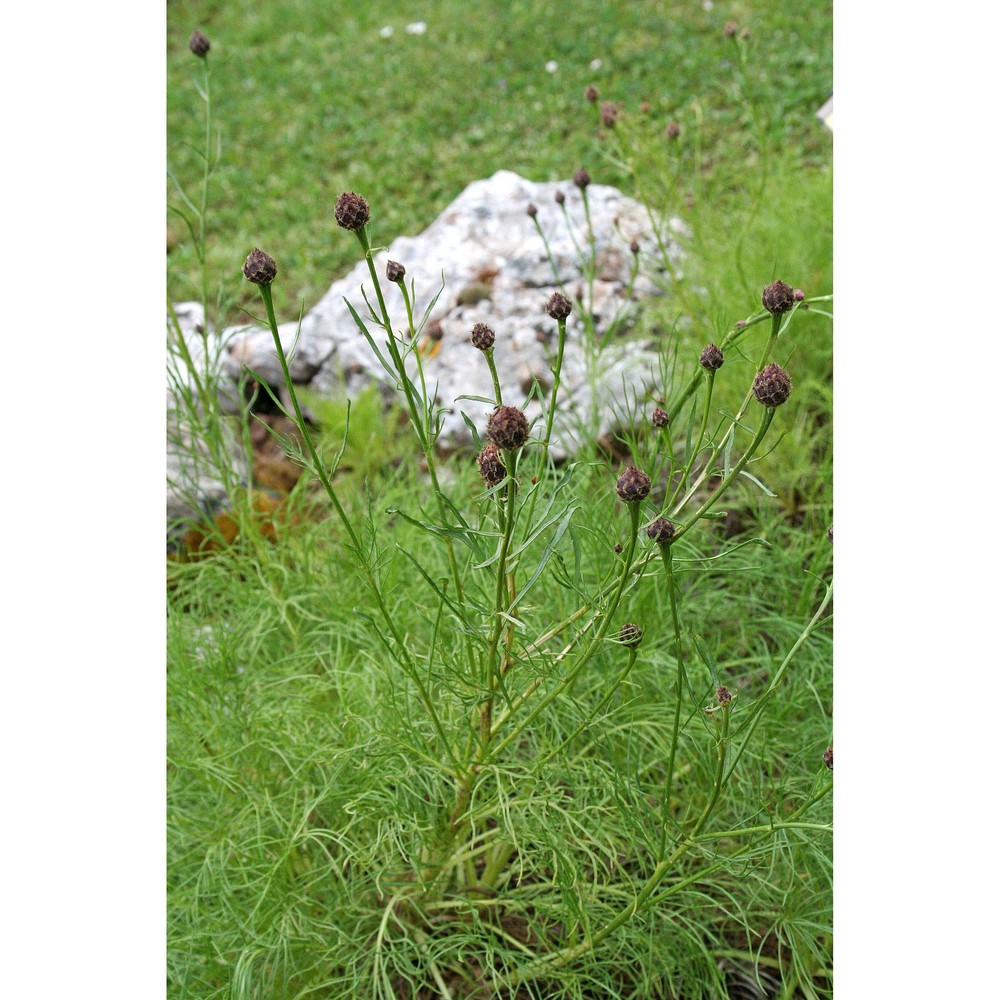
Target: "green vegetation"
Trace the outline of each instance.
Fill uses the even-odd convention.
[[[336,232],[331,205],[341,190],[361,191],[377,209],[383,239],[421,232],[472,181],[509,168],[535,181],[565,179],[585,164],[596,181],[630,189],[627,176],[598,153],[596,117],[582,99],[589,83],[634,113],[645,100],[660,128],[677,119],[687,138],[701,122],[703,161],[683,190],[708,202],[706,218],[723,219],[756,182],[757,136],[763,132],[790,174],[829,166],[830,139],[813,115],[832,90],[832,4],[798,5],[793,19],[781,4],[717,2],[709,13],[699,3],[513,2],[472,8],[463,0],[444,0],[421,6],[292,0],[250,7],[211,0],[175,0],[168,7],[168,148],[172,169],[187,190],[199,182],[201,135],[188,36],[197,27],[212,39],[213,102],[222,137],[222,159],[213,181],[208,254],[212,296],[220,282],[244,304],[252,301],[233,263],[264,242],[283,266],[286,283],[274,289],[280,315],[311,307],[355,258]],[[168,247],[174,301],[199,297],[198,267],[181,223],[168,219]],[[758,122],[753,122],[738,95],[734,45],[721,31],[729,18],[750,28],[747,80]],[[419,17],[428,22],[426,35],[408,35],[404,26]],[[385,40],[378,31],[391,24],[395,33]],[[559,62],[555,75],[544,70],[549,60]],[[814,220],[828,228],[829,213]]]
[[[536,179],[568,178],[582,162],[593,176],[687,220],[685,275],[640,321],[662,335],[667,432],[638,411],[616,447],[630,456],[623,464],[594,442],[561,469],[550,462],[540,424],[528,445],[504,451],[498,481],[483,484],[469,455],[436,456],[433,412],[413,375],[409,344],[369,321],[367,332],[407,388],[387,414],[375,392],[347,401],[308,398],[313,423],[284,444],[308,469],[279,517],[266,523],[241,486],[229,490],[238,537],[204,558],[170,563],[168,634],[168,989],[170,998],[678,998],[832,996],[831,776],[822,759],[831,739],[831,232],[830,137],[812,116],[830,89],[830,7],[804,10],[793,26],[761,4],[535,4],[475,9],[447,0],[404,15],[395,4],[348,5],[291,0],[255,10],[175,1],[168,8],[170,165],[190,204],[171,217],[170,298],[217,298],[216,319],[232,320],[236,304],[262,316],[261,299],[237,269],[255,244],[279,260],[273,312],[290,319],[359,258],[369,234],[338,230],[333,205],[341,191],[361,191],[372,207],[372,240],[421,231],[469,181],[506,167]],[[194,27],[211,38],[211,107],[223,140],[199,232],[204,66],[186,49]],[[182,404],[215,457],[231,418],[211,410],[211,378]],[[791,398],[771,409],[748,393],[766,359],[792,373]],[[777,277],[805,290],[806,301],[772,319],[761,307],[761,287]],[[653,477],[648,497],[624,503],[615,478],[631,462]],[[605,130],[582,91],[590,83],[623,108]],[[642,529],[661,513],[674,521],[678,538],[661,547]],[[697,361],[707,342],[724,346],[726,364],[710,378]],[[750,27],[750,39],[723,35],[727,19]],[[642,625],[642,642],[630,648],[624,622]],[[428,20],[426,35],[406,34],[408,17]]]

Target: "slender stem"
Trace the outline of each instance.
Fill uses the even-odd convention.
[[[681,711],[684,690],[686,686],[686,676],[677,599],[677,589],[673,571],[672,544],[658,546],[665,568],[675,643],[675,652],[677,664],[675,691],[674,721],[667,767],[667,778],[661,810],[661,828],[660,853],[661,859],[666,849],[667,816],[672,792],[676,754],[679,743]]]
[[[600,646],[616,613],[629,577],[637,539],[640,510],[640,503],[629,503],[630,529],[628,544],[621,573],[600,624],[589,645],[559,682],[537,702],[529,713],[493,750],[493,758],[520,735],[547,706],[569,688]],[[509,711],[494,727],[493,736],[512,715]]]
[[[306,445],[313,463],[313,469],[332,503],[358,557],[369,586],[378,605],[382,616],[395,641],[397,654],[408,674],[417,686],[423,703],[452,762],[456,772],[462,771],[443,728],[429,693],[421,678],[395,621],[385,603],[383,594],[374,573],[363,558],[360,540],[338,496],[323,462],[317,451],[303,416],[280,339],[273,305],[270,284],[258,286],[265,308],[276,351],[282,370],[286,387],[295,412],[297,425]]]
[[[400,354],[374,263],[370,242],[366,228],[355,231],[363,251],[378,301],[382,325],[387,335],[387,345],[406,397],[411,419],[423,451],[442,520],[447,520],[447,511],[437,473],[434,449],[425,425],[424,413],[419,413],[413,391],[413,387]],[[456,598],[460,606],[464,599],[464,591],[451,538],[446,536],[444,540],[449,563],[456,590]]]
[[[713,782],[712,794],[701,815],[695,824],[694,828],[688,836],[693,839],[698,837],[709,818],[717,803],[723,787],[728,777],[725,773],[726,752],[729,740],[729,728],[731,713],[731,703],[723,706],[722,731],[718,741],[716,767]]]
[[[496,403],[497,407],[503,405],[502,393],[494,356],[494,351],[492,347],[485,352],[485,356],[490,372],[493,384]]]
[[[553,382],[545,426],[545,432],[542,444],[541,469],[545,469],[547,465],[550,441],[556,407],[557,397],[561,382],[561,376],[566,338],[566,318],[558,319],[558,341],[556,362],[552,370]]]

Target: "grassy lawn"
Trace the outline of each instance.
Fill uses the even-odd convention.
[[[671,413],[668,448],[644,415],[618,445],[654,482],[639,507],[615,493],[622,462],[595,442],[558,470],[532,445],[504,457],[510,476],[488,494],[468,454],[439,462],[408,428],[404,401],[386,415],[375,395],[356,398],[348,427],[345,400],[309,400],[326,469],[344,452],[327,494],[306,475],[272,535],[233,492],[240,537],[212,557],[170,564],[168,599],[168,993],[171,998],[458,998],[832,996],[831,775],[822,758],[832,739],[832,633],[826,601],[832,572],[832,326],[831,137],[813,115],[831,91],[831,4],[784,10],[762,3],[513,3],[483,7],[447,0],[415,7],[288,0],[257,8],[176,0],[168,5],[168,153],[176,180],[192,198],[200,183],[204,123],[188,36],[197,27],[210,38],[211,97],[222,152],[209,189],[204,276],[220,322],[233,322],[240,304],[261,313],[258,291],[239,271],[250,248],[261,245],[281,263],[273,298],[279,321],[310,307],[360,257],[357,239],[337,227],[332,208],[341,191],[360,191],[372,205],[374,242],[422,231],[469,182],[509,168],[535,180],[568,179],[577,168],[689,223],[684,281],[641,316],[679,360],[664,389]],[[167,233],[171,300],[199,299],[202,276],[195,245],[174,213]],[[764,354],[792,374],[792,395],[772,413],[747,395]],[[703,472],[707,481],[674,518],[684,535],[662,551],[642,527]],[[761,308],[761,287],[779,277],[807,294],[781,333]],[[582,92],[591,83],[622,111],[606,134]],[[711,379],[697,364],[706,343],[726,343],[726,364]],[[642,624],[637,648],[622,643],[621,622]],[[753,481],[733,470],[743,449],[752,459]],[[729,19],[750,38],[725,36]]]
[[[178,0],[168,6],[168,147],[171,167],[187,190],[198,184],[202,166],[187,146],[201,147],[202,135],[187,38],[196,27],[212,40],[212,96],[221,134],[222,158],[213,180],[208,236],[210,285],[247,300],[238,265],[253,245],[265,245],[283,265],[284,283],[275,290],[279,312],[311,307],[353,260],[350,243],[337,237],[332,204],[341,190],[360,190],[373,206],[384,240],[421,231],[472,181],[506,168],[536,180],[566,179],[584,163],[596,181],[629,188],[625,174],[601,155],[594,113],[581,96],[589,83],[634,113],[645,100],[660,132],[675,119],[689,138],[700,120],[704,160],[683,191],[711,201],[710,222],[721,218],[754,182],[755,131],[763,133],[791,171],[828,166],[831,141],[813,115],[832,90],[832,5],[796,5],[794,18],[783,5],[717,3],[707,12],[700,3],[511,3],[476,7],[454,0],[407,8],[388,2],[361,4],[291,0],[256,7]],[[167,235],[173,300],[198,297],[197,267],[182,225],[171,216]],[[729,19],[750,27],[747,82],[760,122],[748,132],[745,106],[735,97],[734,44],[722,34]],[[408,35],[405,24],[420,17],[429,25],[424,35]],[[378,34],[386,25],[395,28],[389,40]],[[554,75],[544,69],[549,60],[559,63]]]

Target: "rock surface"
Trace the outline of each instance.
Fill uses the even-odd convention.
[[[575,305],[569,318],[558,408],[553,428],[552,453],[557,459],[572,453],[581,435],[604,435],[617,424],[627,401],[656,381],[656,344],[609,336],[598,354],[593,341],[629,328],[641,299],[662,292],[669,283],[647,209],[612,187],[592,184],[586,189],[594,243],[591,251],[582,193],[572,182],[534,183],[506,170],[473,183],[420,236],[399,238],[375,255],[375,266],[394,328],[401,337],[408,330],[405,307],[399,290],[384,278],[388,259],[405,265],[407,286],[415,288],[414,319],[418,324],[435,295],[439,295],[417,340],[426,381],[443,412],[438,447],[446,452],[472,444],[463,412],[482,433],[492,405],[466,396],[493,397],[492,380],[484,359],[468,340],[473,324],[486,323],[496,331],[495,358],[505,402],[521,406],[536,382],[546,398],[551,388],[557,325],[545,312],[545,303],[554,291],[562,291]],[[353,320],[344,298],[366,319],[365,293],[376,303],[367,263],[361,260],[304,317],[296,340],[296,322],[278,327],[294,380],[320,392],[357,391],[375,380],[390,394],[396,389]],[[245,365],[277,389],[283,383],[270,331],[242,326],[229,328],[210,343],[234,389]],[[682,253],[670,235],[683,229],[678,219],[659,223],[672,269],[677,269]],[[187,342],[200,346],[197,317],[187,303],[176,310],[184,310]],[[581,253],[593,254],[596,275],[590,289],[581,268]],[[583,312],[591,302],[596,336],[586,331]],[[525,407],[530,420],[541,416],[541,404],[534,398]],[[381,347],[386,334],[371,322],[368,329]],[[373,205],[372,239],[378,240],[378,205]],[[526,210],[533,203],[545,242]],[[407,364],[416,372],[415,352],[410,350]]]

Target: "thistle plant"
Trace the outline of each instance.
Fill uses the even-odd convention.
[[[667,409],[654,409],[651,434],[633,447],[631,461],[616,469],[596,460],[554,466],[549,447],[559,391],[570,299],[556,292],[545,306],[560,331],[544,419],[531,424],[521,401],[502,398],[498,371],[507,361],[506,346],[486,324],[476,324],[469,336],[491,373],[496,396],[473,424],[476,457],[456,479],[439,458],[440,408],[426,378],[419,344],[436,296],[420,311],[415,285],[407,285],[405,263],[389,261],[382,279],[375,264],[371,209],[363,196],[347,191],[335,202],[336,223],[354,236],[370,273],[358,307],[349,304],[355,324],[399,393],[426,468],[426,502],[388,510],[440,548],[441,561],[393,548],[371,505],[361,526],[337,487],[337,462],[324,462],[303,416],[280,339],[271,291],[281,267],[259,248],[248,254],[242,273],[259,290],[296,424],[305,443],[304,467],[322,485],[354,566],[366,584],[357,606],[397,685],[411,690],[426,726],[414,725],[395,751],[413,757],[433,775],[429,821],[397,855],[394,872],[382,879],[374,949],[374,993],[393,995],[388,969],[410,954],[445,997],[458,981],[481,981],[493,991],[527,985],[544,995],[560,971],[601,950],[622,927],[679,896],[690,883],[730,871],[772,838],[802,828],[825,830],[809,813],[830,791],[830,781],[818,781],[810,798],[764,821],[753,814],[734,826],[717,817],[769,702],[801,646],[825,622],[832,590],[820,584],[808,620],[791,639],[766,688],[754,699],[734,696],[706,638],[712,623],[687,621],[689,592],[706,560],[732,556],[740,547],[709,557],[717,508],[747,478],[792,390],[791,377],[772,357],[802,304],[781,281],[764,287],[760,309],[678,370],[689,374],[662,387]],[[636,664],[654,656],[660,668],[659,723],[665,741],[655,759],[608,763],[622,815],[636,832],[638,865],[624,894],[594,873],[589,913],[575,907],[526,834],[533,796],[589,755],[612,706],[625,699]],[[517,915],[533,928],[517,959],[471,973],[460,948],[448,947],[471,924],[504,928]],[[740,371],[724,361],[728,353],[748,354],[760,325],[770,320],[768,335],[735,414],[712,406],[715,381]],[[427,633],[404,629],[394,608],[400,573],[425,596]],[[395,330],[386,304],[390,293],[404,298],[408,327]],[[601,831],[584,817],[574,824],[572,836],[597,845]],[[546,588],[572,598],[556,615],[541,611]],[[586,540],[602,554],[585,569],[579,551]],[[574,181],[584,196],[590,178],[581,170]],[[693,793],[688,773],[704,781],[703,793]]]

